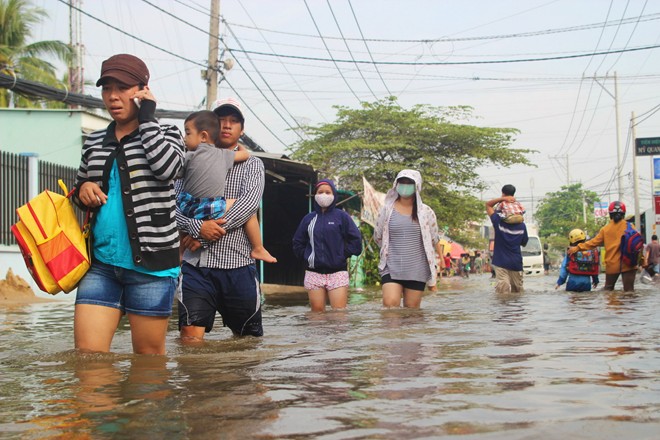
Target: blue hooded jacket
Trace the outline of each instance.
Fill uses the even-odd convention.
[[[296,231],[293,238],[293,251],[296,256],[305,260],[307,269],[312,271],[324,274],[347,270],[346,259],[353,255],[359,255],[362,250],[362,242],[361,235],[353,220],[349,214],[336,207],[337,193],[334,183],[328,179],[320,179],[314,188],[324,183],[331,187],[335,198],[332,204],[323,213],[321,207],[313,200],[314,211],[309,213],[303,218]]]

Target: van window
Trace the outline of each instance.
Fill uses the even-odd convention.
[[[530,236],[526,246],[521,247],[522,256],[533,256],[542,255],[542,249],[540,240],[538,237]]]

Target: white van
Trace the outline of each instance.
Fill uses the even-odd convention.
[[[543,251],[541,242],[535,227],[528,227],[528,242],[526,246],[521,247],[523,262],[523,269],[524,275],[531,276],[544,275],[543,258]]]

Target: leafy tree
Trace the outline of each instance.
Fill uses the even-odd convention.
[[[583,229],[593,237],[604,223],[603,219],[597,222],[592,209],[593,203],[601,201],[595,192],[584,189],[580,183],[560,187],[560,191],[548,193],[540,204],[535,214],[539,226],[540,236],[545,237],[556,235],[564,238],[565,244],[570,230],[577,228]],[[586,222],[583,220],[586,212]]]
[[[57,77],[55,67],[45,59],[51,57],[66,63],[72,55],[72,51],[68,45],[60,41],[51,40],[28,43],[32,33],[32,27],[48,16],[43,9],[34,7],[26,0],[0,0],[0,72],[21,78],[35,81],[54,86],[62,85]],[[15,107],[37,107],[41,104],[33,99],[12,94],[8,89],[0,89],[0,107],[7,107],[12,101]]]
[[[423,200],[433,208],[437,215],[440,227],[449,226],[450,231],[464,228],[467,221],[483,219],[484,214],[483,203],[470,194],[486,188],[477,171],[479,167],[490,165],[505,167],[515,164],[531,165],[525,155],[532,150],[510,148],[518,131],[512,128],[498,128],[480,127],[459,123],[472,118],[472,107],[435,107],[427,105],[417,105],[410,109],[403,109],[394,97],[362,104],[360,108],[337,107],[337,121],[313,127],[304,127],[305,132],[311,138],[300,142],[292,148],[292,158],[312,164],[324,176],[335,178],[343,188],[360,190],[363,175],[380,191],[388,191],[400,169],[409,168],[418,170],[423,178]]]

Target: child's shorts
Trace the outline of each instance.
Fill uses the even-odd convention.
[[[524,222],[524,218],[523,215],[518,214],[514,214],[502,219],[502,221],[508,224],[519,224]]]
[[[194,197],[190,194],[186,192],[181,192],[177,199],[177,204],[179,209],[183,215],[189,218],[201,220],[218,219],[224,216],[226,209],[226,201],[224,197]]]
[[[304,283],[305,290],[314,290],[325,289],[329,291],[340,288],[349,286],[349,278],[348,271],[340,271],[328,274],[322,274],[308,270],[305,272]]]

